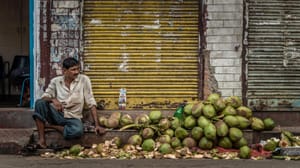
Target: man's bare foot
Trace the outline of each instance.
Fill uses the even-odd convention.
[[[96,134],[101,135],[105,134],[106,133],[106,129],[100,126],[96,127],[95,128]]]
[[[46,143],[39,142],[35,145],[37,145],[36,148],[39,149],[46,149],[47,147]]]

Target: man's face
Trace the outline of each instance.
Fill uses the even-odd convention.
[[[80,69],[79,65],[75,65],[77,66],[70,67],[69,69],[64,69],[64,73],[65,77],[72,80],[76,78],[80,72]]]

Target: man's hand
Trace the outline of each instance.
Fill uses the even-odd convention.
[[[52,99],[52,102],[55,108],[58,112],[63,112],[63,106],[61,102],[60,102],[56,99]]]
[[[96,135],[102,135],[106,133],[106,132],[105,128],[104,128],[100,126],[95,126],[95,131]]]

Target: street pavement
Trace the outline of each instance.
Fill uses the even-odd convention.
[[[140,168],[166,168],[207,168],[300,168],[300,161],[270,160],[232,160],[223,160],[201,159],[139,159],[131,160],[99,159],[78,159],[74,160],[64,159],[66,160],[44,158],[36,156],[24,157],[20,155],[0,155],[0,168]]]

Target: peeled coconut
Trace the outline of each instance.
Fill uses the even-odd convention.
[[[114,118],[112,118],[110,117],[107,121],[107,125],[105,125],[109,128],[118,128],[119,126],[119,120],[118,120]]]

